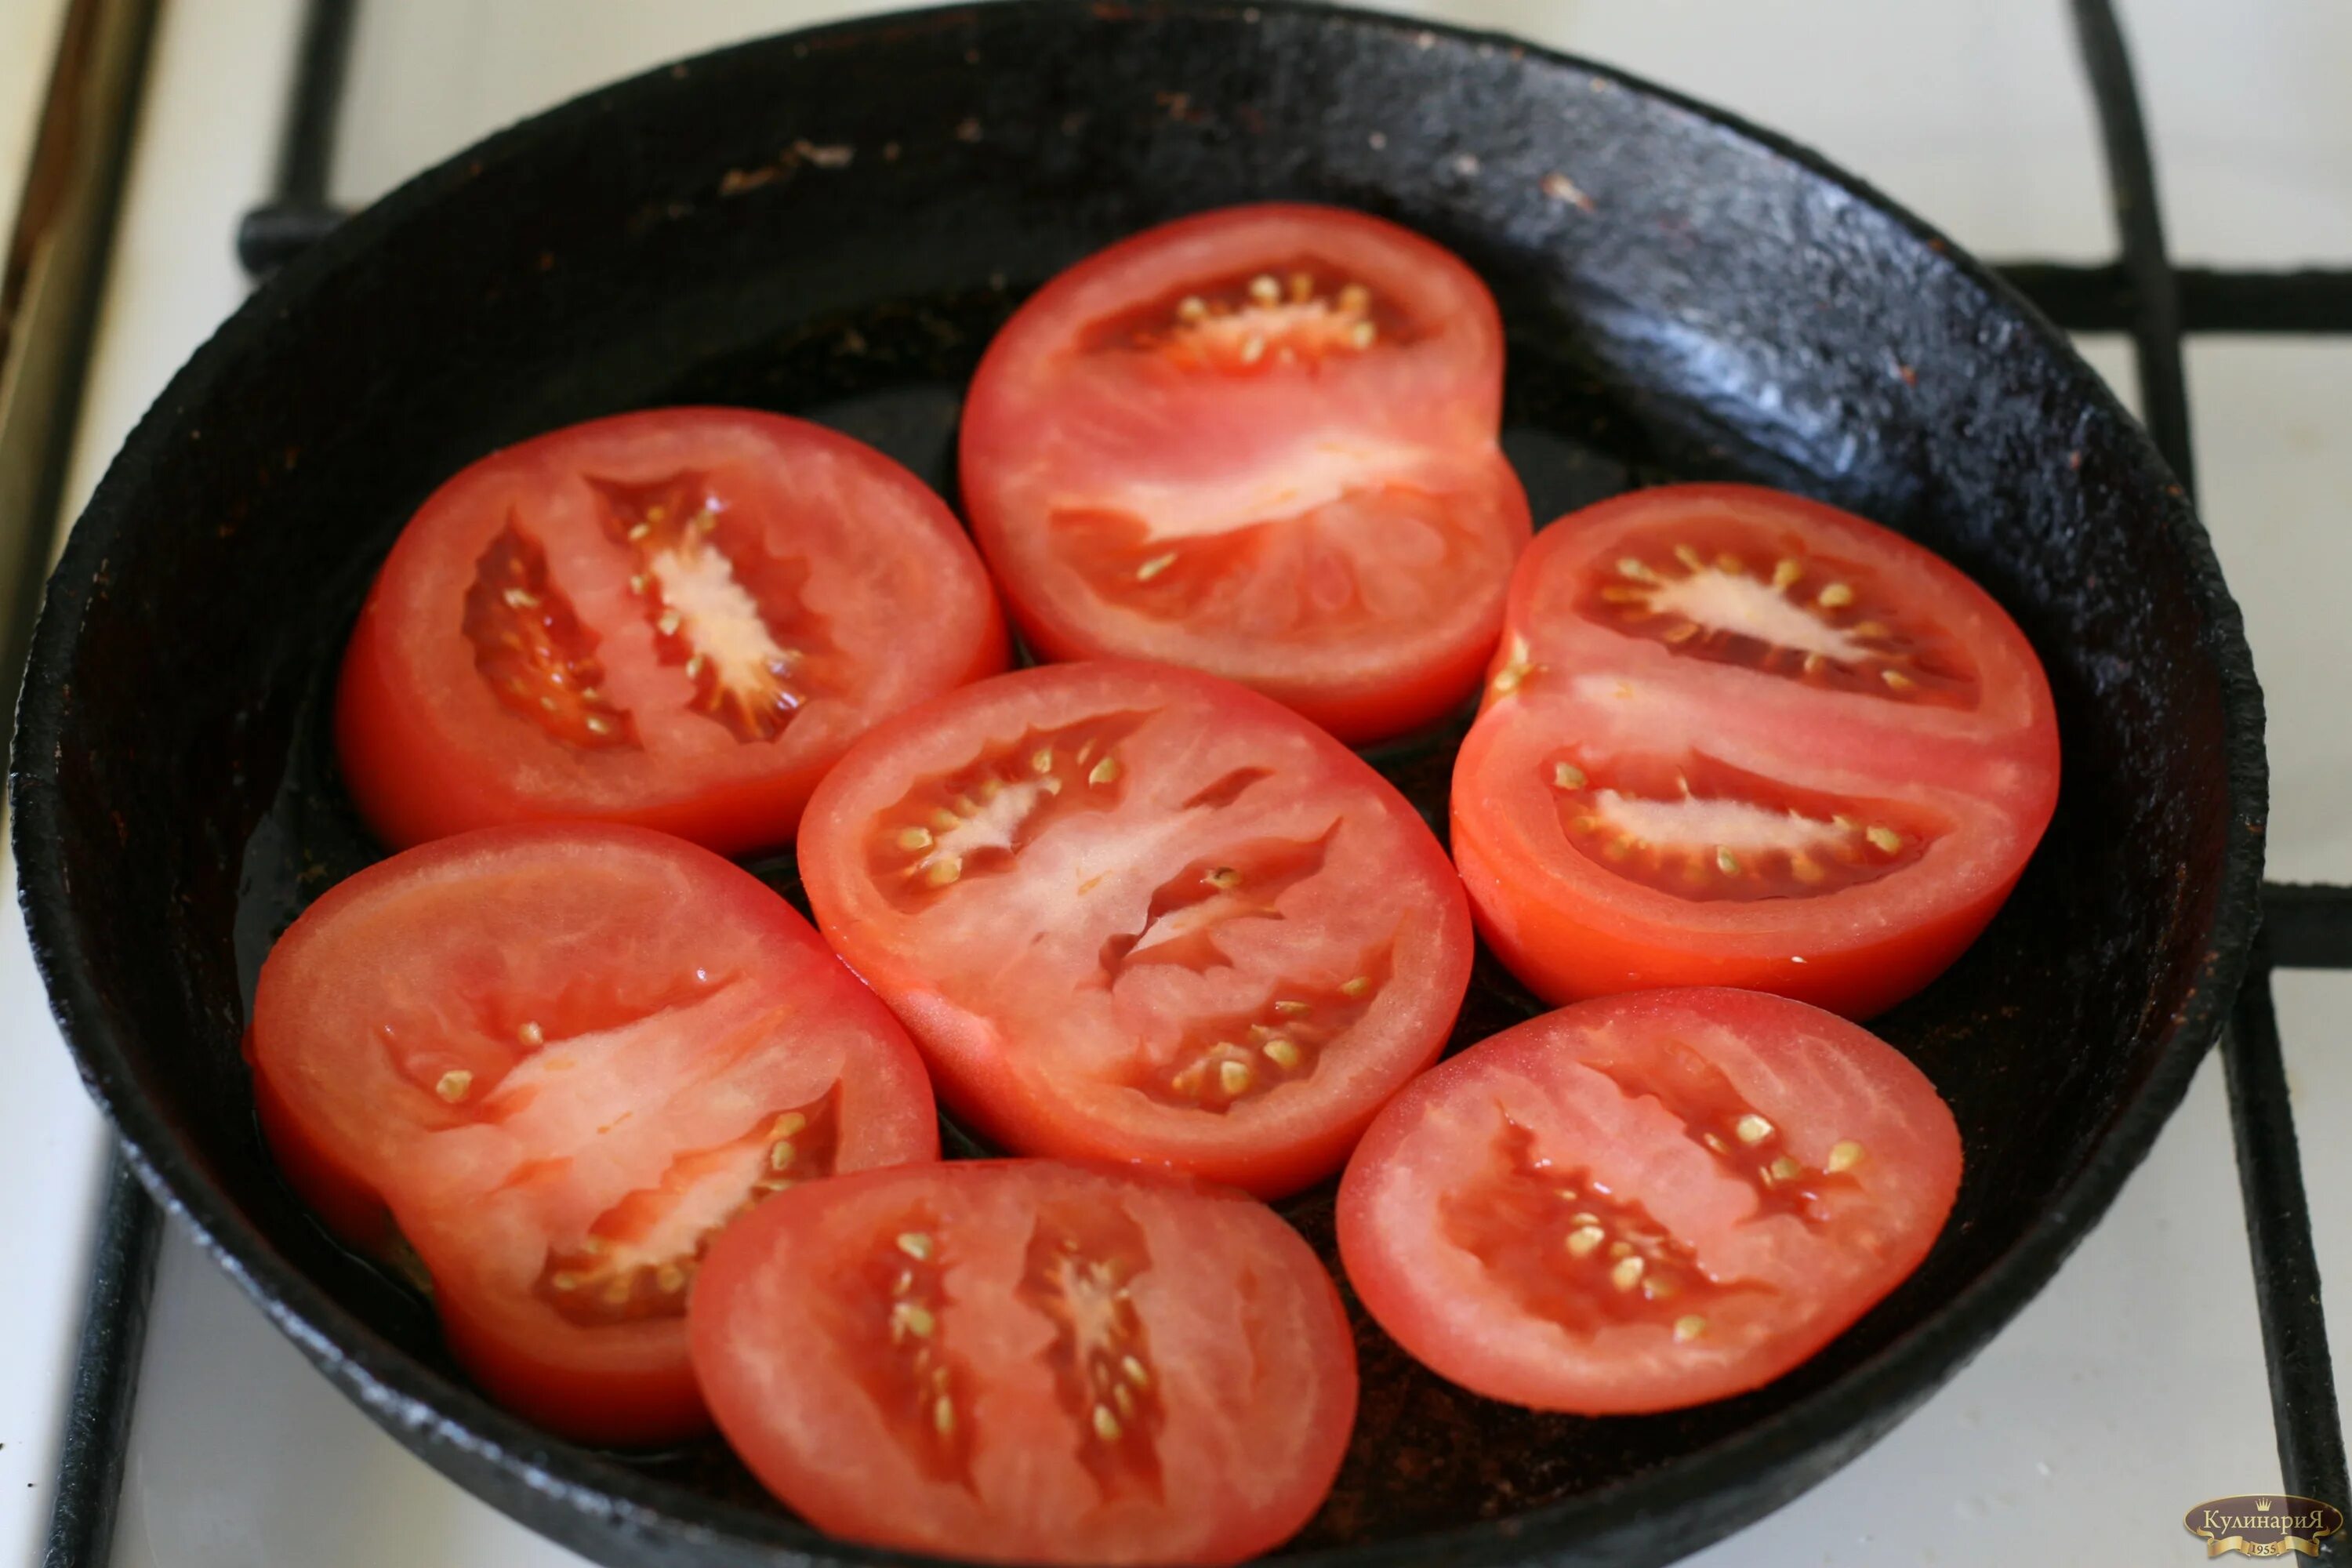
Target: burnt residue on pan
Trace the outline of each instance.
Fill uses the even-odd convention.
[[[334,1246],[278,1179],[258,1138],[237,1043],[260,958],[305,902],[375,855],[335,781],[328,716],[336,659],[364,587],[398,527],[439,479],[498,445],[589,416],[675,401],[736,402],[816,417],[884,447],[950,498],[960,393],[991,333],[1039,282],[1103,243],[1176,214],[1260,196],[1323,199],[1380,212],[1453,247],[1495,288],[1511,338],[1505,439],[1540,517],[1667,478],[1743,478],[1812,493],[1901,529],[1952,559],[2000,597],[2042,651],[2059,702],[2066,778],[2056,820],[2009,907],[1952,972],[1877,1026],[1929,1072],[1963,1128],[1969,1170],[1951,1226],[1919,1272],[1819,1358],[1769,1389],[1696,1411],[1611,1421],[1532,1415],[1469,1395],[1421,1371],[1358,1314],[1364,1412],[1338,1489],[1295,1548],[1352,1562],[1652,1563],[1702,1545],[1826,1476],[1931,1392],[2040,1286],[2140,1157],[2217,1030],[2251,935],[2263,796],[2259,690],[2203,534],[2140,431],[2051,330],[1943,241],[1809,157],[1622,77],[1502,41],[1307,7],[1015,3],[757,42],[625,84],[514,130],[405,187],[283,271],[177,379],[110,470],[53,580],[23,701],[14,820],[36,951],[80,1063],[146,1177],[323,1369],[405,1443],[497,1505],[602,1562],[641,1565],[880,1559],[816,1537],[773,1508],[716,1442],[663,1455],[604,1455],[554,1443],[488,1405],[456,1375],[420,1297]],[[1371,753],[1441,832],[1456,725]],[[1457,1047],[1528,1016],[1537,1004],[1482,955]],[[1329,1259],[1328,1189],[1286,1206]],[[789,856],[756,867],[793,897]]]

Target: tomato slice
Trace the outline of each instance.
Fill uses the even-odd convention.
[[[937,1157],[936,1111],[919,1060],[901,1026],[824,946],[806,921],[751,875],[686,842],[635,828],[581,825],[491,829],[445,839],[367,868],[320,897],[280,939],[262,967],[247,1044],[265,1132],[293,1185],[347,1241],[380,1255],[396,1235],[425,1264],[453,1352],[496,1397],[545,1426],[585,1441],[641,1442],[677,1436],[708,1424],[688,1365],[683,1305],[704,1248],[721,1224],[772,1194],[833,1173]]]
[[[1544,531],[1521,562],[1484,709],[1457,756],[1452,802],[1454,851],[1486,937],[1523,982],[1553,1002],[1644,987],[1715,983],[1771,991],[1864,1018],[1910,995],[1943,971],[1985,927],[2016,882],[2055,809],[2061,757],[2051,689],[2029,643],[1991,598],[1948,563],[1892,532],[1815,501],[1747,486],[1690,485],[1638,491],[1574,513]]]
[[[1307,1245],[1268,1209],[1228,1191],[1045,1161],[955,1162],[841,1178],[769,1203],[719,1239],[695,1291],[690,1312],[694,1361],[722,1432],[762,1482],[822,1529],[857,1540],[960,1557],[1050,1563],[1231,1563],[1270,1548],[1299,1529],[1328,1492],[1348,1443],[1358,1395],[1353,1342],[1336,1289]]]
[[[671,408],[625,415],[564,428],[492,455],[462,470],[430,497],[396,542],[362,609],[341,670],[336,729],[345,782],[377,836],[397,847],[478,826],[534,820],[599,819],[653,826],[730,853],[788,843],[811,788],[853,739],[885,715],[1006,665],[1007,640],[991,585],[965,534],[939,498],[892,460],[852,439],[800,420],[740,409]]]
[[[1957,1197],[1963,1158],[1956,1122],[1928,1079],[1899,1052],[1858,1026],[1817,1008],[1762,994],[1704,988],[1635,994],[1579,1004],[1505,1031],[1446,1062],[1398,1096],[1369,1130],[1341,1184],[1337,1221],[1344,1267],[1365,1308],[1409,1352],[1444,1377],[1491,1397],[1537,1408],[1603,1415],[1667,1410],[1755,1389],[1806,1361],[1903,1280],[1928,1253]]]
[[[814,797],[800,834],[801,873],[826,937],[912,1029],[948,1104],[1009,1151],[1172,1165],[1273,1196],[1335,1171],[1374,1110],[1442,1048],[1466,987],[1474,942],[1463,889],[1429,830],[1396,791],[1332,738],[1268,700],[1223,681],[1169,667],[1085,662],[1028,669],[970,686],[882,725],[853,749]]]
[[[1494,300],[1460,258],[1409,231],[1358,213],[1276,204],[1215,211],[1149,230],[1096,255],[1049,282],[1002,331],[975,374],[961,430],[961,488],[975,530],[1030,643],[1052,658],[1131,658],[1189,665],[1256,688],[1354,742],[1392,735],[1437,717],[1469,696],[1499,631],[1507,574],[1530,530],[1526,495],[1497,445],[1505,345]]]

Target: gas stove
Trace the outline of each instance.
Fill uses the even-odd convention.
[[[2352,104],[2342,90],[2352,12],[2321,0],[2221,8],[2189,0],[2122,0],[2130,58],[2100,5],[2046,0],[1666,0],[1591,6],[1558,0],[1439,0],[1399,8],[1609,60],[1811,142],[2008,270],[2133,403],[2200,501],[2264,679],[2272,720],[2269,928],[2231,1032],[2110,1213],[2042,1296],[1916,1415],[1822,1487],[1691,1561],[1709,1568],[2061,1561],[2184,1564],[2204,1553],[2181,1516],[2207,1498],[2276,1491],[2352,1504],[2326,1343],[2352,1344],[2352,1291],[2320,1304],[2318,1268],[2352,1262],[2352,1143],[2332,1135],[2352,1114],[2352,721],[2333,682],[2352,647],[2337,600],[2352,569],[2341,499],[2352,479]],[[58,1568],[356,1568],[579,1563],[425,1468],[341,1397],[116,1167],[58,1041],[18,925],[0,951],[13,1094],[0,1098],[0,1219],[18,1240],[0,1276],[17,1332],[0,1338],[0,1541]],[[613,77],[718,44],[854,14],[829,0],[716,0],[656,8],[617,0],[255,1],[162,10],[67,490],[70,516],[140,409],[246,287],[235,250],[261,270],[358,205],[509,120]]]

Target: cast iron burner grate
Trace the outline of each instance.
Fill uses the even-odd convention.
[[[2269,884],[2264,887],[2264,922],[2221,1045],[2284,1491],[2338,1503],[2352,1501],[2310,1220],[2271,985],[2274,968],[2352,969],[2352,886]],[[2022,260],[1998,268],[2058,325],[2074,331],[2128,332],[2135,345],[2144,422],[2184,488],[2195,490],[2182,342],[2188,333],[2352,333],[2352,269],[2264,271],[2175,268],[2167,256],[2148,142],[2126,50],[2110,0],[2070,0],[2099,123],[2122,246],[2119,260],[2094,267]],[[105,1568],[110,1553],[160,1229],[158,1212],[119,1158],[110,1174],[72,1387],[57,1500],[43,1568]],[[247,270],[259,279],[322,235],[342,216],[325,198],[356,0],[309,0],[300,61],[280,151],[276,200],[244,216],[236,243]],[[2341,1552],[2341,1538],[2322,1544],[2325,1556]]]

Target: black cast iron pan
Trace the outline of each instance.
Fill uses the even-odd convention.
[[[2010,907],[1954,971],[1879,1026],[1929,1072],[1960,1120],[1969,1170],[1953,1222],[1920,1272],[1812,1363],[1759,1394],[1681,1414],[1602,1421],[1530,1415],[1442,1384],[1362,1323],[1364,1414],[1337,1493],[1292,1549],[1320,1562],[1652,1563],[1688,1551],[1786,1501],[1878,1437],[1969,1358],[2049,1276],[2141,1157],[2221,1026],[2253,927],[2264,787],[2259,689],[2205,536],[2145,437],[2050,327],[1935,233],[1802,151],[1611,71],[1495,39],[1309,6],[1029,3],[875,19],[738,47],[601,91],[489,141],[357,216],[258,293],[174,381],[112,466],[51,581],[21,708],[14,826],[34,945],[69,1042],[146,1182],[323,1370],[404,1442],[478,1494],[587,1554],[615,1565],[878,1560],[807,1531],[767,1502],[717,1444],[653,1457],[597,1454],[552,1441],[486,1404],[454,1373],[420,1300],[332,1245],[277,1178],[257,1136],[236,1042],[267,946],[308,899],[374,856],[333,780],[321,699],[362,589],[399,526],[440,478],[496,447],[563,423],[646,404],[728,401],[814,416],[879,444],[946,488],[961,388],[992,329],[1052,272],[1112,239],[1179,213],[1276,195],[1385,214],[1454,247],[1490,281],[1510,331],[1507,441],[1541,517],[1668,477],[1741,477],[1814,493],[1898,527],[1955,561],[2001,599],[2042,652],[2059,701],[2066,779],[2057,818]],[[1451,737],[1441,733],[1377,757],[1441,826]],[[1459,1030],[1465,1042],[1535,1009],[1487,961]],[[1292,1216],[1328,1253],[1328,1196],[1308,1195]]]

